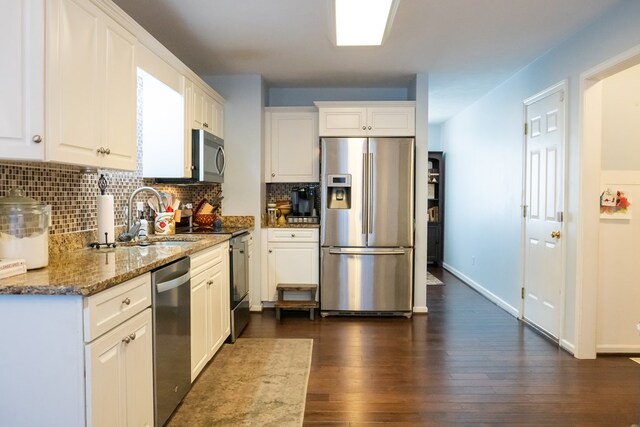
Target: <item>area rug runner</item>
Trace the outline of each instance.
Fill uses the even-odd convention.
[[[240,338],[233,344],[225,344],[196,381],[167,426],[302,426],[304,415],[307,385],[310,369],[313,339],[274,339]]]
[[[444,283],[432,274],[429,272],[427,272],[427,285],[443,285]]]

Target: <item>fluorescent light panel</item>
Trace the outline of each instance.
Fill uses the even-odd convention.
[[[381,45],[391,9],[394,0],[335,0],[336,24],[336,41],[338,46],[374,46]]]

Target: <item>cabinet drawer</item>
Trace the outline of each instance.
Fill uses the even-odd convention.
[[[268,230],[268,242],[319,242],[319,229],[315,228],[285,228],[279,229],[273,228]]]
[[[150,306],[152,301],[151,296],[151,273],[147,273],[85,299],[84,306],[84,336],[85,342],[89,342]]]
[[[225,253],[228,249],[228,242],[225,242],[210,248],[203,250],[191,255],[191,278],[205,270],[222,262],[224,258]]]

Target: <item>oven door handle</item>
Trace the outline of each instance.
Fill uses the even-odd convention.
[[[166,292],[167,291],[178,287],[186,283],[190,280],[190,272],[188,272],[183,275],[174,279],[156,284],[156,289],[158,293]]]

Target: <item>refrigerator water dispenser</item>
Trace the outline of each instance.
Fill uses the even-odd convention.
[[[329,174],[327,178],[327,209],[351,209],[351,174]]]

